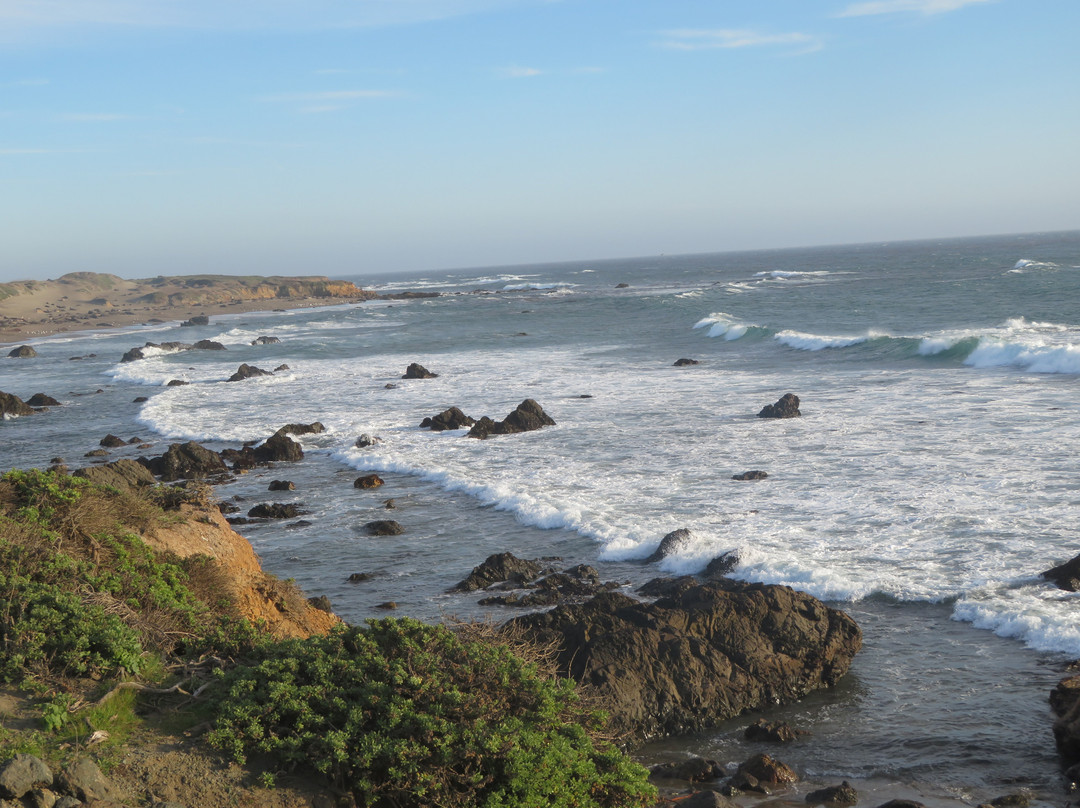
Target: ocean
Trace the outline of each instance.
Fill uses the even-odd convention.
[[[213,317],[209,326],[154,325],[33,340],[36,360],[0,360],[0,389],[23,397],[48,392],[64,406],[0,424],[2,467],[46,466],[57,455],[76,468],[107,432],[155,443],[152,450],[114,450],[111,458],[162,453],[170,442],[196,440],[216,449],[265,438],[285,423],[321,421],[328,431],[302,438],[306,460],[250,472],[215,490],[244,510],[260,502],[297,502],[307,513],[298,520],[240,526],[269,570],[329,599],[350,623],[391,613],[424,618],[510,616],[447,590],[493,552],[593,564],[605,579],[637,585],[655,576],[694,573],[725,552],[738,554],[737,579],[793,586],[850,612],[865,631],[865,647],[841,687],[768,712],[813,734],[776,754],[815,782],[857,779],[888,797],[908,788],[925,800],[974,801],[1029,786],[1050,806],[1066,803],[1046,697],[1070,660],[1080,657],[1080,595],[1055,589],[1038,574],[1080,553],[1076,530],[1080,508],[1080,232],[982,238],[609,260],[347,278],[378,293],[439,292],[434,297]],[[557,426],[481,441],[419,428],[421,420],[454,405],[473,417],[502,418],[528,397],[539,402]],[[741,739],[746,717],[697,736],[654,743],[637,752],[653,762],[695,753],[734,763],[760,748]],[[142,361],[120,363],[124,351],[147,342],[219,340],[228,351],[157,352]],[[694,541],[660,563],[643,563],[666,533],[688,527]],[[789,392],[800,397],[802,418],[758,419],[757,411]],[[361,526],[391,517],[407,528],[401,537],[370,538]],[[224,381],[243,362],[282,372],[238,383]],[[374,492],[353,489],[353,479],[375,471],[387,482]],[[439,375],[422,381],[400,378],[412,361]],[[732,476],[748,470],[767,471],[767,479],[735,482]],[[271,479],[290,479],[296,491],[269,493]],[[372,447],[353,446],[361,433],[380,438]],[[280,344],[250,345],[265,334]]]

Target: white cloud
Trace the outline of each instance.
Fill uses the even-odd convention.
[[[544,71],[536,68],[520,66],[511,66],[500,69],[499,74],[507,78],[528,78],[542,75]]]
[[[767,34],[745,29],[677,29],[662,32],[664,39],[659,43],[661,47],[678,50],[732,49],[754,47],[787,46],[798,46],[801,52],[810,52],[821,48],[820,40],[808,34],[795,32],[776,34]]]
[[[954,11],[970,5],[987,2],[993,2],[993,0],[870,0],[851,4],[836,16],[841,17],[853,17],[912,12],[926,15],[930,15]]]

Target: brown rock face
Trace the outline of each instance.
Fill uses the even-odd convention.
[[[199,478],[226,472],[228,469],[218,453],[208,449],[195,442],[189,442],[182,444],[171,444],[165,454],[160,457],[151,459],[146,463],[151,472],[165,481]]]
[[[7,416],[21,416],[32,415],[35,411],[21,399],[17,396],[0,391],[0,418]]]
[[[854,655],[861,647],[861,631],[851,618],[808,595],[786,587],[712,582],[682,589],[649,605],[616,593],[604,593],[581,605],[560,607],[548,612],[515,619],[541,641],[554,642],[562,649],[559,660],[564,673],[594,690],[607,702],[615,732],[643,737],[695,731],[754,708],[797,700],[814,689],[831,686],[847,671]]]
[[[799,398],[793,394],[787,393],[778,400],[775,404],[767,405],[758,413],[758,417],[767,418],[789,418],[802,416],[799,408],[800,402]]]
[[[485,439],[491,435],[504,435],[537,430],[545,426],[551,426],[557,424],[534,399],[526,399],[502,421],[496,422],[485,416],[475,423],[467,436],[476,438]]]
[[[1080,675],[1064,678],[1050,694],[1050,705],[1056,717],[1053,727],[1054,736],[1060,753],[1069,762],[1080,761]]]

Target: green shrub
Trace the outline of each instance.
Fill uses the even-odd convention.
[[[218,697],[217,722],[209,741],[242,761],[250,753],[267,753],[283,767],[308,766],[327,774],[365,806],[430,806],[537,807],[642,806],[656,797],[645,772],[616,749],[595,737],[602,717],[582,710],[571,682],[544,678],[504,646],[462,639],[445,627],[429,626],[410,619],[369,620],[368,628],[341,628],[327,635],[279,643],[265,650],[260,663],[234,669]]]

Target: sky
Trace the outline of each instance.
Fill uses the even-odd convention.
[[[1080,1],[1056,0],[0,0],[0,281],[95,271],[130,277],[199,273],[348,275],[638,256],[1078,229],[1080,219]]]

